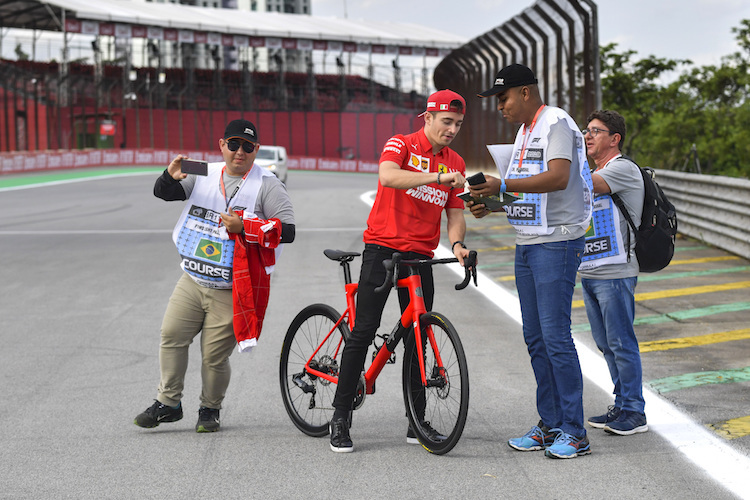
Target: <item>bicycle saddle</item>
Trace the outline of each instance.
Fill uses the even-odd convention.
[[[361,255],[361,253],[344,251],[332,249],[324,249],[324,255],[330,259],[341,262],[353,260],[356,257]]]

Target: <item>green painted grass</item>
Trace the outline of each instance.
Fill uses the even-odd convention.
[[[698,372],[666,377],[649,381],[648,385],[658,392],[663,393],[694,387],[717,384],[746,382],[750,381],[750,366],[745,368],[715,371]]]
[[[38,185],[101,177],[116,175],[130,175],[148,173],[157,173],[163,171],[164,167],[115,167],[111,168],[73,169],[44,173],[35,173],[5,176],[0,176],[0,189],[4,189],[15,188],[34,185]]]
[[[646,316],[635,319],[634,326],[650,324],[656,324],[673,321],[680,321],[731,312],[736,312],[750,310],[750,302],[734,302],[736,303],[723,304],[706,307],[674,312],[666,314]],[[587,323],[572,326],[572,331],[577,332],[590,331],[590,325]]]

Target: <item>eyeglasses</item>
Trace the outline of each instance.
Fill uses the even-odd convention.
[[[248,154],[253,152],[255,148],[255,144],[250,142],[237,139],[230,139],[226,141],[227,148],[231,151],[235,152],[242,146],[243,151]]]
[[[584,129],[581,131],[584,136],[590,133],[592,137],[596,137],[600,132],[606,132],[610,135],[616,133],[609,130],[592,127],[593,128],[588,128]]]

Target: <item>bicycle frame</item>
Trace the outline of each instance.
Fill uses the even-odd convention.
[[[409,276],[397,280],[397,288],[408,288],[410,298],[408,306],[380,349],[364,376],[367,394],[373,394],[375,381],[395,350],[396,346],[409,332],[413,328],[419,356],[420,373],[423,385],[427,384],[423,355],[422,333],[420,326],[420,317],[427,312],[423,297],[421,276],[411,268]],[[310,374],[333,383],[338,383],[338,377],[318,370],[311,366],[311,361],[316,358],[318,352],[344,320],[352,329],[356,319],[355,295],[359,284],[346,282],[345,287],[347,308],[327,335],[305,364],[305,370]],[[437,358],[438,366],[443,366],[432,331],[428,328],[427,335]],[[337,358],[341,350],[341,340],[335,351]]]

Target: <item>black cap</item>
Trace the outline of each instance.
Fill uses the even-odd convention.
[[[224,139],[239,138],[254,143],[258,143],[258,134],[255,125],[249,121],[241,119],[230,121],[225,130]]]
[[[504,68],[497,73],[493,87],[481,93],[477,94],[480,97],[488,97],[499,93],[511,88],[538,83],[538,81],[531,69],[521,64],[512,64]]]

